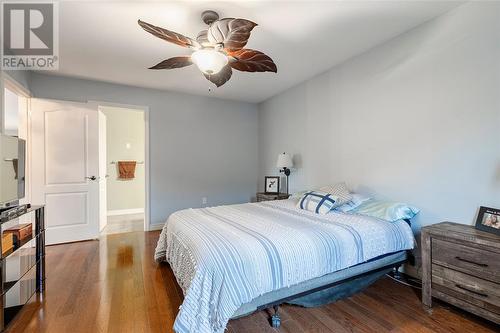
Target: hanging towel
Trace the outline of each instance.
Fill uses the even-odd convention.
[[[135,176],[135,171],[137,162],[135,161],[118,161],[118,165],[119,179],[133,179]]]
[[[13,179],[17,180],[18,178],[18,159],[16,158],[15,157],[12,161],[13,166],[15,175],[15,178]]]

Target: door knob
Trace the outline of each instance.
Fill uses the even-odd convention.
[[[96,176],[92,176],[90,177],[85,177],[88,179],[93,181],[97,179],[97,177]]]

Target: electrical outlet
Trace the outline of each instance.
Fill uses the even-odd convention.
[[[202,197],[202,204],[205,205],[207,204],[207,197]]]

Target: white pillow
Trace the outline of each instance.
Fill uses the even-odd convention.
[[[337,197],[337,206],[339,206],[350,201],[352,198],[352,196],[345,183],[346,182],[341,182],[334,185],[326,186],[319,189],[322,192],[330,193],[331,194],[336,197]]]
[[[352,197],[352,199],[346,203],[336,208],[335,209],[335,210],[343,212],[348,212],[356,208],[362,204],[363,203],[371,199],[372,198],[361,194],[353,193],[351,193]]]
[[[296,200],[302,198],[303,195],[307,192],[309,192],[309,190],[306,190],[302,191],[296,192],[291,195],[289,199],[294,199]]]
[[[329,193],[318,191],[310,191],[305,193],[297,203],[297,208],[310,211],[315,213],[325,215],[333,209],[338,206],[337,201],[337,197]]]

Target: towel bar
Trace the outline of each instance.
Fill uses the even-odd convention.
[[[136,164],[144,164],[144,161],[139,161],[141,162],[137,162]],[[112,162],[109,163],[111,164],[117,164],[117,162],[116,161],[112,161]]]

